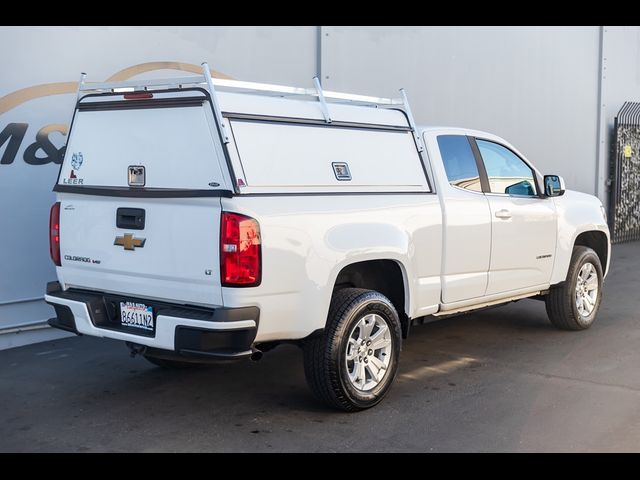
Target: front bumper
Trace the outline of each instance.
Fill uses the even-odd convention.
[[[228,308],[221,307],[209,308],[187,306],[88,291],[71,289],[63,291],[58,281],[47,284],[46,302],[53,306],[56,312],[56,317],[49,320],[50,326],[78,334],[116,339],[147,347],[156,354],[165,353],[204,360],[231,359],[249,357],[252,353],[252,345],[257,333],[260,310],[256,307]],[[117,313],[117,306],[120,301],[131,301],[145,304],[154,308],[155,334],[133,332],[126,327],[122,327]]]

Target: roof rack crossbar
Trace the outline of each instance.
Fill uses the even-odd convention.
[[[169,88],[178,86],[205,84],[206,80],[204,76],[192,76],[188,77],[181,77],[162,79],[132,80],[112,82],[101,82],[97,83],[91,82],[86,82],[81,85],[80,90],[82,92],[96,91],[109,92],[115,92],[127,89],[145,89],[149,87],[165,87]]]

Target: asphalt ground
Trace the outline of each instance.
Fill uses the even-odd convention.
[[[186,371],[166,371],[153,366],[140,357],[131,360],[123,343],[85,337],[77,337],[0,351],[0,451],[134,452],[139,451],[308,452],[595,451],[640,451],[640,243],[615,246],[612,269],[605,285],[604,301],[598,321],[588,332],[558,332],[548,323],[543,302],[530,300],[415,327],[402,352],[400,373],[388,397],[378,407],[354,415],[331,411],[315,401],[304,383],[301,352],[294,346],[282,346],[267,354],[262,361],[214,366]]]

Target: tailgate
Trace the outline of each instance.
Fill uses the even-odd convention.
[[[128,101],[121,95],[104,95],[82,100],[76,110],[56,189],[60,203],[60,239],[61,265],[58,269],[59,279],[65,286],[113,293],[125,296],[150,298],[187,304],[222,305],[219,266],[219,249],[221,205],[220,196],[228,194],[230,181],[220,138],[207,97],[200,90],[170,95],[157,94],[152,98]]]
[[[61,282],[66,286],[191,304],[222,305],[219,269],[220,198],[145,199],[71,195],[61,195],[60,242],[62,265],[58,270]],[[118,209],[126,209],[124,213],[144,213],[144,229],[117,228]]]

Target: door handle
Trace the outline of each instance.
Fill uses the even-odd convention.
[[[510,219],[512,216],[510,211],[505,209],[502,209],[497,211],[496,210],[495,215],[496,217],[502,219]]]
[[[144,230],[145,226],[145,210],[137,208],[117,208],[116,225],[119,228],[133,230]]]

